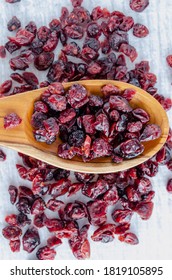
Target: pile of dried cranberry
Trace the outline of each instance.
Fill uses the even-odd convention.
[[[75,180],[71,182],[70,171],[59,169],[24,155],[20,154],[24,164],[16,165],[18,172],[22,179],[31,181],[32,187],[9,185],[9,191],[11,203],[16,206],[18,213],[13,213],[5,217],[6,225],[3,230],[4,237],[8,239],[11,250],[17,253],[22,248],[29,253],[37,250],[36,254],[38,259],[54,259],[56,254],[56,247],[62,244],[64,238],[68,239],[69,245],[75,257],[79,259],[89,258],[90,252],[89,238],[87,235],[89,227],[95,227],[91,239],[96,242],[110,242],[117,236],[119,240],[131,244],[138,244],[138,238],[130,229],[132,216],[137,214],[144,220],[148,219],[151,215],[153,208],[152,200],[155,194],[149,178],[157,174],[159,165],[166,165],[168,169],[172,171],[172,161],[170,153],[172,146],[172,131],[170,130],[166,144],[152,159],[134,168],[121,172],[102,175],[96,177],[92,174],[74,173]],[[150,72],[148,60],[139,62],[131,69],[127,66],[128,58],[132,62],[137,58],[136,48],[130,44],[128,31],[132,30],[134,36],[142,38],[148,35],[149,31],[147,27],[140,23],[134,23],[133,18],[118,11],[109,12],[106,8],[96,7],[90,12],[81,5],[83,0],[71,0],[73,7],[72,13],[67,8],[63,8],[59,19],[53,19],[48,26],[37,27],[35,23],[31,20],[25,27],[21,27],[20,19],[14,17],[8,22],[7,29],[14,34],[9,37],[5,46],[0,46],[0,56],[3,60],[8,52],[13,55],[10,61],[10,68],[15,71],[10,75],[10,79],[0,85],[0,97],[6,96],[46,86],[53,82],[74,81],[82,79],[113,79],[127,82],[143,88],[157,99],[167,111],[172,107],[172,100],[157,93],[156,85],[156,75]],[[133,11],[142,12],[149,4],[149,0],[129,0],[129,5]],[[34,72],[24,71],[34,65],[38,71],[48,70],[47,80],[40,83]],[[39,228],[46,228],[51,235],[45,243],[40,240]],[[172,192],[172,179],[168,180],[167,191]],[[0,149],[0,161],[4,161],[6,157],[4,152]],[[58,44],[62,44],[61,53],[56,54],[56,48]],[[63,203],[63,195],[70,198],[70,202]],[[107,219],[107,213],[111,209],[111,224]],[[20,2],[20,0],[5,0],[10,3]],[[35,106],[35,112],[41,107],[38,102]],[[80,199],[76,200],[74,195],[80,193]],[[56,218],[51,218],[51,212],[55,212]],[[79,46],[80,39],[83,39],[83,45]],[[171,64],[170,56],[167,61]],[[41,110],[47,109],[44,105]]]
[[[31,122],[34,129],[34,136],[37,141],[52,144],[58,135],[64,143],[58,145],[58,150],[57,155],[65,159],[71,159],[75,156],[81,156],[84,162],[100,157],[105,157],[110,156],[115,163],[119,163],[126,159],[131,159],[143,153],[144,147],[142,143],[159,138],[161,134],[161,130],[159,126],[155,124],[147,124],[150,118],[146,111],[140,108],[132,109],[128,101],[131,100],[135,93],[134,89],[126,89],[122,91],[116,86],[109,84],[104,85],[101,89],[102,97],[90,94],[83,85],[75,83],[65,92],[63,85],[57,82],[50,85],[42,94],[40,100],[34,103],[34,112],[32,116]]]

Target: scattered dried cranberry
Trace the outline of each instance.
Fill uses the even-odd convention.
[[[19,19],[15,16],[13,16],[11,20],[7,23],[7,27],[9,31],[14,31],[20,28],[21,27],[21,23]]]
[[[0,87],[0,96],[4,94],[9,92],[12,86],[12,81],[11,80],[7,80],[1,84]]]
[[[6,56],[6,50],[4,46],[0,46],[0,58],[5,58]]]
[[[133,35],[137,37],[142,38],[146,37],[149,33],[149,30],[148,29],[145,25],[137,23],[135,25],[134,23],[133,30]]]
[[[170,193],[172,193],[172,179],[169,179],[167,183],[167,191]]]
[[[28,251],[26,252],[31,253],[40,243],[40,238],[38,232],[38,230],[34,227],[33,226],[29,228],[28,229],[25,233],[22,238],[23,248],[23,250]]]
[[[2,233],[5,238],[11,240],[15,240],[19,238],[21,236],[22,232],[20,228],[16,226],[8,226],[4,228],[3,227]]]
[[[56,255],[56,251],[54,249],[47,246],[46,246],[39,248],[39,249],[36,254],[37,258],[40,260],[54,260]]]
[[[22,1],[20,0],[4,0],[8,3],[14,4],[12,3],[14,3]]]
[[[133,11],[138,12],[142,12],[149,4],[149,0],[130,0],[130,7]]]
[[[172,55],[168,55],[166,58],[166,60],[169,66],[172,67]]]
[[[6,159],[6,155],[0,148],[0,161],[5,161]]]
[[[122,235],[119,235],[118,239],[122,242],[124,242],[128,244],[135,245],[136,245],[140,242],[139,241],[137,237],[134,233],[128,232]]]
[[[98,242],[96,241],[100,241],[104,243],[112,242],[114,238],[115,230],[115,225],[113,224],[104,224],[106,225],[101,225],[98,229],[94,231],[93,235],[91,236],[92,240]]]
[[[20,251],[20,247],[21,243],[19,239],[15,240],[10,240],[10,241],[9,245],[12,252],[19,252]]]
[[[11,113],[7,115],[4,117],[4,127],[5,129],[17,127],[22,121],[22,119],[15,113]]]

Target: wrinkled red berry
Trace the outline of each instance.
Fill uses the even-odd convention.
[[[11,113],[7,115],[4,117],[4,128],[7,129],[17,127],[22,121],[22,119],[15,113]]]
[[[140,242],[139,241],[137,237],[134,233],[128,232],[122,235],[119,235],[118,239],[122,242],[124,242],[131,245],[136,245]]]
[[[130,7],[133,11],[138,12],[142,12],[149,4],[149,0],[130,0]]]
[[[172,179],[169,179],[167,183],[167,187],[166,187],[168,192],[171,193],[172,193]]]
[[[26,252],[31,253],[40,243],[40,238],[38,232],[38,231],[35,227],[31,226],[33,227],[28,228],[24,235],[23,234],[22,240],[23,246],[23,250],[28,251]]]
[[[146,37],[149,33],[149,30],[148,29],[145,25],[137,23],[135,25],[134,23],[133,30],[133,35],[137,37],[142,38]]]

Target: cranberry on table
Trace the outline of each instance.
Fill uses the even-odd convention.
[[[7,27],[9,31],[14,31],[20,28],[21,27],[21,23],[19,19],[15,16],[14,15],[8,23],[7,22]]]
[[[172,67],[172,55],[168,55],[166,58],[166,60],[169,66]]]
[[[134,23],[133,30],[133,35],[139,38],[143,38],[147,36],[149,34],[149,30],[148,29],[145,25],[137,23],[135,25]]]
[[[37,258],[40,260],[54,260],[56,255],[56,251],[54,249],[47,246],[46,246],[39,248],[39,249],[36,254]]]
[[[7,160],[6,159],[6,155],[0,148],[0,162],[3,161]]]
[[[122,235],[119,235],[118,239],[122,242],[124,242],[128,244],[135,245],[136,245],[140,242],[139,241],[137,237],[134,233],[130,232],[128,232]]]
[[[28,251],[26,252],[31,253],[40,243],[40,239],[38,231],[35,227],[31,226],[33,227],[28,228],[26,232],[25,233],[22,238],[23,250]]]
[[[14,3],[22,1],[20,0],[4,0],[8,3],[14,4],[12,3]]]
[[[6,56],[6,51],[5,46],[0,46],[0,58],[5,58]]]
[[[166,187],[168,192],[171,193],[172,193],[172,179],[169,179],[167,183],[167,187]]]
[[[12,86],[12,81],[11,80],[7,80],[1,84],[0,87],[0,96],[4,94],[9,92]]]
[[[131,9],[136,12],[141,12],[146,9],[146,8],[149,4],[149,0],[130,0],[130,3],[129,4]]]

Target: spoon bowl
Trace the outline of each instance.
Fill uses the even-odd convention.
[[[0,145],[11,148],[17,151],[41,160],[57,167],[73,171],[88,173],[96,173],[94,174],[108,173],[121,171],[139,165],[155,155],[159,151],[166,141],[169,130],[169,126],[167,114],[159,102],[148,93],[137,87],[127,83],[117,81],[105,80],[82,80],[84,81],[79,81],[64,83],[63,85],[66,91],[72,84],[77,83],[82,84],[91,94],[100,95],[101,97],[101,87],[107,84],[113,84],[123,90],[130,88],[135,90],[136,93],[130,102],[131,108],[143,108],[150,116],[150,122],[159,125],[162,132],[161,137],[155,140],[143,143],[145,148],[143,153],[137,157],[129,160],[125,160],[121,163],[117,164],[112,162],[110,157],[98,158],[89,162],[84,162],[79,157],[75,157],[71,160],[63,159],[57,156],[57,148],[61,141],[58,137],[56,141],[51,146],[44,143],[37,142],[34,138],[33,133],[33,129],[30,123],[35,101],[40,99],[41,94],[45,91],[46,88],[42,88],[35,90],[7,97],[0,99]],[[4,129],[4,116],[12,112],[17,114],[22,120],[21,124],[19,126],[9,129]]]

